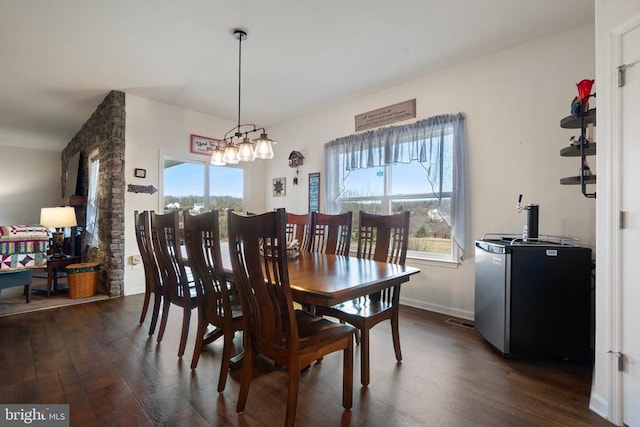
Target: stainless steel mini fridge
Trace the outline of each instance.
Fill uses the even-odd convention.
[[[538,240],[526,242],[510,237],[495,237],[476,241],[475,250],[475,329],[503,354],[523,356],[546,356],[570,359],[589,357],[591,345],[591,290],[593,264],[591,256],[591,249],[559,241]]]

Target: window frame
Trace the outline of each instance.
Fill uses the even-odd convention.
[[[438,200],[442,200],[439,192],[443,190],[443,172],[447,171],[449,163],[444,164],[443,138],[449,135],[453,136],[451,153],[452,193],[448,224],[451,229],[451,238],[457,248],[452,248],[453,263],[459,264],[466,250],[467,218],[466,178],[468,166],[466,160],[465,113],[460,112],[453,114],[442,114],[425,118],[409,124],[388,126],[340,137],[324,144],[324,183],[323,190],[326,213],[339,213],[343,208],[338,201],[345,190],[343,183],[343,172],[400,163],[410,163],[415,160],[429,163],[428,175],[433,183],[437,183],[437,190],[432,188],[438,196]]]
[[[99,246],[99,220],[100,216],[99,205],[100,171],[100,165],[99,150],[96,149],[91,152],[87,158],[88,182],[85,218],[85,229],[89,237],[87,244],[89,247],[96,248]],[[95,174],[95,182],[92,181],[92,171],[97,166],[97,170]],[[93,211],[93,217],[90,221],[90,215]]]
[[[206,157],[201,155],[190,155],[164,151],[160,151],[159,166],[159,191],[160,195],[158,198],[158,212],[164,212],[165,204],[165,184],[164,180],[165,160],[187,163],[203,164],[204,168],[204,172],[203,176],[204,182],[203,196],[204,206],[210,206],[210,169],[213,165],[210,164],[210,157]],[[243,170],[242,200],[244,209],[246,199],[247,187],[246,177],[247,169],[241,164],[236,165],[226,165],[222,167],[234,168]]]

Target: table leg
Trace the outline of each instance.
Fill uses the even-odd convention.
[[[52,284],[52,280],[55,269],[49,266],[47,268],[47,297],[49,297],[51,296]]]
[[[26,303],[30,303],[31,290],[31,286],[30,284],[28,285],[24,285],[24,290],[23,292],[26,297]]]

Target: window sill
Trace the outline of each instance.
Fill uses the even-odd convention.
[[[439,267],[444,268],[457,269],[461,263],[460,261],[456,261],[448,259],[444,259],[426,258],[408,254],[406,259],[406,263],[413,266],[418,266]],[[351,256],[356,256],[356,251],[351,250],[349,254]]]
[[[457,269],[461,263],[458,261],[441,259],[425,258],[413,257],[407,256],[406,264],[418,267],[418,266],[439,267],[444,268]]]

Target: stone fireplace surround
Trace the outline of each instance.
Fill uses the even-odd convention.
[[[98,212],[99,244],[97,248],[87,248],[85,232],[82,237],[82,258],[87,261],[95,261],[100,263],[99,291],[113,297],[124,296],[124,207],[125,185],[124,169],[125,149],[125,125],[126,121],[125,102],[125,93],[118,91],[111,91],[64,149],[61,156],[61,194],[65,194],[65,179],[69,161],[76,153],[80,152],[80,164],[78,175],[82,190],[82,195],[86,197],[88,193],[88,156],[97,149],[99,158]],[[86,206],[75,206],[78,225],[84,230],[86,219]]]

